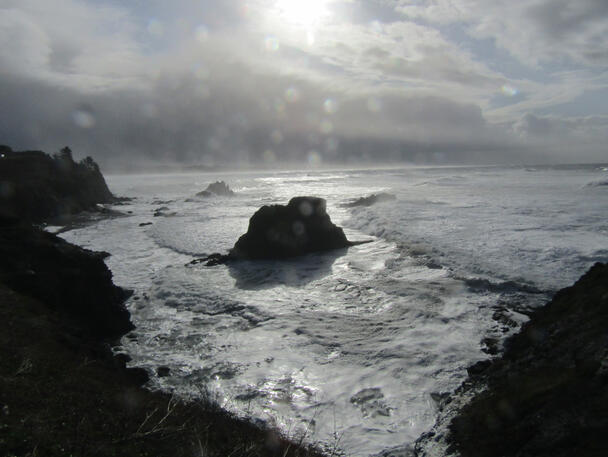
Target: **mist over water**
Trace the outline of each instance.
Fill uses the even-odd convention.
[[[117,210],[133,213],[62,234],[69,241],[113,254],[107,261],[117,284],[136,290],[128,305],[137,329],[123,339],[124,349],[134,358],[132,363],[154,372],[159,365],[171,368],[169,377],[153,377],[151,385],[193,397],[207,391],[224,406],[243,415],[275,424],[291,435],[305,434],[309,441],[342,448],[348,455],[363,456],[408,449],[420,434],[432,427],[436,416],[435,394],[453,391],[465,378],[468,364],[489,357],[486,339],[501,340],[516,330],[528,310],[543,303],[557,289],[570,284],[596,261],[608,261],[607,186],[592,184],[606,182],[606,171],[599,166],[568,168],[422,168],[386,170],[258,173],[109,176],[107,181],[114,194],[136,198]],[[282,262],[248,261],[213,267],[186,264],[205,254],[227,251],[247,228],[249,217],[263,204],[284,203],[298,194],[325,197],[328,213],[352,241],[373,238],[373,243]],[[199,198],[194,195],[216,179],[224,179],[237,194],[234,198]],[[341,206],[357,198],[379,192],[395,194],[396,200],[350,209]]]

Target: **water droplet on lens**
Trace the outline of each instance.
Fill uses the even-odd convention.
[[[81,109],[73,112],[72,114],[72,118],[74,122],[78,127],[85,128],[92,128],[95,124],[95,119],[92,113],[87,110]]]

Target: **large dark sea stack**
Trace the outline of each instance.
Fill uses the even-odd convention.
[[[347,240],[343,230],[332,223],[329,216],[326,212],[326,202],[323,198],[311,197],[294,197],[286,205],[277,205],[263,206],[251,217],[247,233],[241,236],[229,254],[230,258],[259,259],[280,259],[302,255],[309,253],[348,247],[354,244]]]
[[[0,219],[0,282],[12,289],[25,295],[37,298],[62,315],[64,319],[82,329],[95,338],[112,338],[120,336],[134,328],[130,320],[130,316],[123,303],[130,293],[112,283],[112,274],[103,261],[107,254],[87,250],[71,244],[54,235],[27,224],[18,224]]]
[[[521,331],[506,342],[504,355],[486,366],[471,371],[470,383],[478,387],[487,385],[487,389],[475,397],[452,422],[450,428],[450,439],[455,449],[463,456],[540,456],[545,457],[608,456],[608,264],[597,263],[572,286],[559,291],[550,303],[534,312]]]
[[[66,147],[58,154],[50,156],[40,151],[30,151],[14,152],[7,146],[0,146],[0,214],[16,217],[21,220],[37,223],[61,216],[70,215],[86,210],[94,209],[97,203],[114,203],[116,199],[109,190],[97,164],[89,157],[77,163],[73,160],[70,149]]]

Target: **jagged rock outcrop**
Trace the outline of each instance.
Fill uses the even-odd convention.
[[[368,207],[380,202],[391,201],[396,199],[396,196],[388,193],[380,193],[378,194],[374,194],[364,197],[358,199],[342,206],[350,208],[353,207]]]
[[[196,195],[200,197],[221,196],[226,196],[231,197],[235,195],[235,192],[231,190],[227,184],[223,181],[218,181],[208,185],[206,189],[196,194]]]
[[[343,230],[332,223],[330,218],[326,211],[326,202],[323,198],[311,197],[294,197],[285,205],[277,205],[263,206],[251,217],[247,233],[240,237],[229,254],[230,258],[247,259],[279,259],[303,255],[309,253],[349,247],[355,244],[347,240]]]
[[[487,385],[487,389],[474,397],[451,422],[449,439],[453,449],[463,456],[537,456],[552,457],[608,455],[608,358],[608,264],[597,263],[572,286],[559,291],[547,305],[535,311],[519,333],[507,340],[504,355],[490,362],[485,361],[471,367],[465,389]]]
[[[0,146],[0,213],[6,217],[14,217],[24,221],[38,223],[63,216],[70,215],[86,210],[94,210],[97,203],[110,203],[118,201],[109,190],[97,164],[89,157],[77,163],[73,160],[70,149],[66,147],[58,154],[50,156],[41,151],[30,151],[14,152],[7,146]]]
[[[84,329],[96,338],[112,338],[120,336],[134,328],[123,302],[129,297],[129,292],[113,284],[111,273],[103,261],[107,253],[90,251],[71,244],[52,234],[27,224],[21,224],[9,219],[0,219],[0,282],[12,289],[25,295],[39,299],[52,309],[60,313],[66,320]]]
[[[260,208],[250,219],[247,232],[239,238],[228,254],[215,253],[203,258],[193,260],[188,265],[204,263],[208,266],[224,264],[230,261],[246,259],[253,260],[259,259],[276,260],[291,258],[311,253],[339,249],[371,242],[371,240],[357,241],[349,241],[341,228],[332,223],[330,218],[326,211],[326,202],[323,198],[304,196],[292,198],[287,205],[266,205]]]

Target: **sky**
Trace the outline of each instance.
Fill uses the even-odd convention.
[[[104,166],[114,168],[173,162],[204,166],[275,166],[297,162],[312,167],[342,163],[477,163],[608,162],[608,0],[367,0],[171,0],[0,0],[0,142],[17,149],[41,149],[51,153],[68,144],[78,156],[90,155]]]

